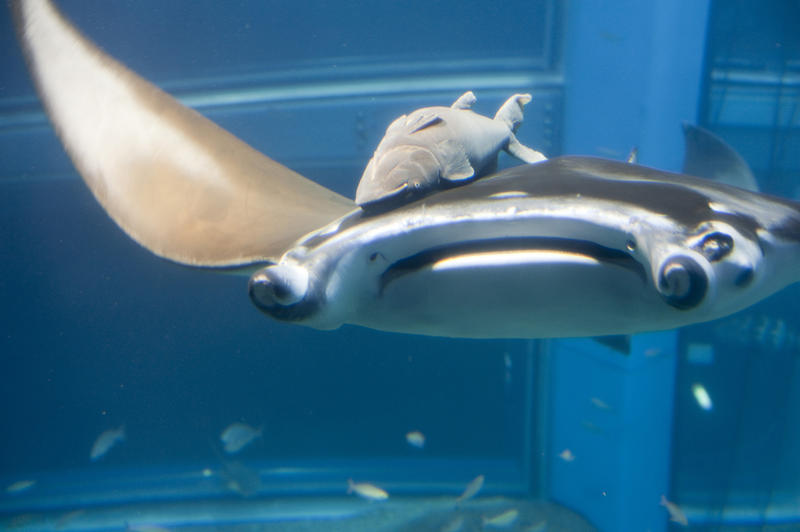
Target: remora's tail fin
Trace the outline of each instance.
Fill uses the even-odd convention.
[[[143,246],[162,257],[185,264],[203,266],[224,266],[246,264],[279,256],[294,240],[353,209],[353,202],[305,178],[260,153],[115,61],[80,34],[48,0],[11,0],[16,26],[30,69],[47,112],[71,159],[99,202],[122,229]]]
[[[500,107],[494,117],[494,119],[505,123],[512,132],[516,132],[523,121],[524,117],[523,112],[523,107],[531,101],[531,94],[514,94]]]

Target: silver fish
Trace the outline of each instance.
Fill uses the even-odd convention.
[[[222,431],[220,438],[224,449],[227,453],[232,454],[237,453],[250,444],[257,438],[261,437],[264,428],[254,428],[249,425],[240,422],[236,422],[231,424]]]
[[[675,503],[670,501],[662,494],[659,504],[667,509],[671,521],[683,526],[688,526],[689,522],[687,517],[683,510]]]
[[[484,484],[485,479],[484,475],[479,475],[468,483],[461,495],[455,500],[458,502],[462,502],[474,498],[482,488]]]
[[[6,493],[15,494],[24,492],[29,490],[36,484],[36,480],[19,480],[21,481],[16,481],[9,485],[5,489]]]
[[[800,204],[680,174],[669,173],[629,163],[582,157],[563,157],[510,169],[375,215],[264,156],[120,65],[87,40],[46,0],[12,0],[15,19],[29,65],[45,107],[77,169],[105,210],[132,238],[159,256],[187,265],[252,268],[268,263],[250,277],[249,294],[256,306],[272,318],[329,330],[347,323],[389,331],[442,336],[486,338],[596,336],[666,329],[719,318],[751,305],[800,278]]]
[[[262,484],[259,472],[238,461],[222,460],[222,467],[220,470],[220,477],[224,482],[225,487],[237,493],[243,497],[251,497],[260,491]]]
[[[482,522],[484,528],[507,528],[516,522],[519,516],[519,511],[514,508],[505,511],[499,514],[490,517],[484,516]]]
[[[98,436],[93,445],[90,452],[90,459],[94,461],[98,460],[110,451],[110,449],[120,442],[124,441],[126,437],[125,426],[123,425],[114,429],[109,429],[103,432]]]
[[[349,494],[353,493],[365,499],[374,501],[385,500],[389,498],[389,494],[383,489],[370,483],[362,482],[355,482],[351,479],[347,479],[348,486],[347,493]]]

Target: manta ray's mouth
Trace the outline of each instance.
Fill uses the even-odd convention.
[[[389,284],[404,276],[424,270],[436,270],[497,267],[550,262],[554,265],[565,262],[604,265],[626,269],[635,275],[643,282],[647,282],[647,275],[643,265],[625,251],[604,246],[592,241],[551,237],[509,237],[498,239],[467,241],[430,248],[395,262],[388,267],[381,276],[379,285],[381,294]]]

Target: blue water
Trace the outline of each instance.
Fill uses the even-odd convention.
[[[323,332],[271,321],[250,305],[245,278],[186,268],[158,259],[129,239],[104,213],[74,171],[40,108],[16,42],[9,12],[2,9],[0,24],[0,383],[0,527],[37,530],[39,516],[131,502],[224,501],[243,504],[283,496],[343,497],[349,475],[381,483],[400,497],[455,495],[477,474],[486,474],[485,495],[548,500],[584,517],[600,530],[667,530],[667,513],[657,502],[662,493],[685,508],[694,530],[724,530],[735,525],[800,521],[800,293],[795,286],[731,318],[636,340],[628,357],[588,341],[485,341],[414,337],[349,327]],[[511,92],[533,92],[519,139],[551,156],[569,152],[623,159],[637,145],[643,163],[678,171],[681,157],[680,120],[698,123],[721,135],[747,159],[765,192],[800,197],[800,12],[794,2],[691,2],[613,3],[526,1],[503,2],[144,2],[86,0],[58,3],[71,20],[103,49],[271,157],[351,198],[362,170],[390,119],[420,106],[448,104],[467,89],[477,92],[479,112],[490,115]],[[221,468],[218,434],[234,420],[264,427],[264,434],[237,457],[263,478],[254,495],[244,499],[221,480],[207,481],[197,471]],[[125,424],[127,439],[94,464],[88,452],[100,432]],[[698,382],[709,391],[714,408],[703,411],[690,390]],[[420,429],[428,441],[423,450],[409,447],[403,435]],[[38,482],[22,493],[5,493],[6,486],[27,478]],[[95,529],[123,529],[125,520],[115,518]],[[566,445],[577,455],[574,462],[558,457]],[[289,465],[303,473],[278,472]]]

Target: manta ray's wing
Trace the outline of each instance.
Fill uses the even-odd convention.
[[[143,246],[162,257],[185,264],[201,266],[226,266],[247,264],[279,256],[294,240],[355,208],[353,202],[305,178],[260,153],[115,61],[80,34],[48,0],[12,0],[17,30],[38,89],[48,113],[70,157],[99,202],[122,229]]]

